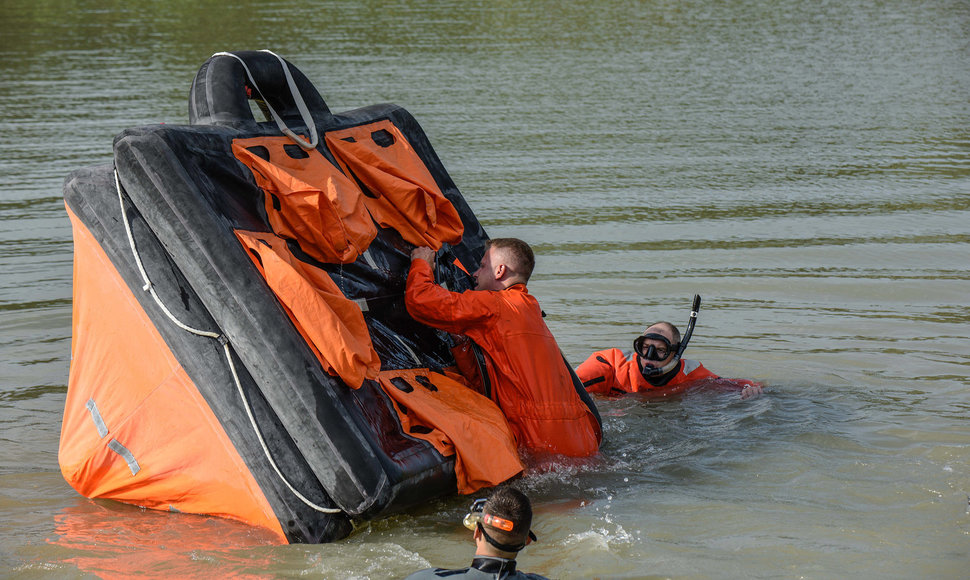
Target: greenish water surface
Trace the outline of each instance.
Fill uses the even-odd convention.
[[[11,0],[0,24],[0,574],[16,578],[126,577],[395,578],[427,566],[465,567],[473,549],[461,522],[468,498],[442,498],[410,513],[363,525],[347,541],[321,546],[277,546],[258,530],[212,518],[153,512],[79,497],[60,476],[56,455],[70,359],[72,239],[61,195],[62,181],[73,169],[110,161],[112,138],[125,128],[152,123],[187,123],[188,88],[199,66],[216,51],[270,48],[290,60],[312,80],[334,112],[391,101],[413,112],[490,236],[521,236],[537,249],[538,267],[530,287],[548,314],[547,321],[573,365],[598,349],[628,346],[644,325],[660,318],[685,324],[693,293],[705,298],[688,354],[724,376],[753,378],[767,385],[763,397],[743,402],[731,393],[693,392],[672,400],[598,399],[607,438],[597,464],[530,474],[522,483],[535,502],[538,542],[521,553],[520,568],[562,578],[965,578],[970,542],[970,3],[953,0],[744,1],[454,2],[89,2]]]

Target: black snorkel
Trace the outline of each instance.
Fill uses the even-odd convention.
[[[692,334],[696,321],[701,302],[701,298],[700,295],[695,294],[688,324],[677,353],[677,359],[680,359],[687,346]]]
[[[638,344],[640,339],[634,343],[638,355],[641,359],[639,365],[641,373],[647,381],[654,385],[659,386],[666,384],[673,376],[679,367],[682,355],[686,348],[693,332],[701,302],[701,296],[695,294],[688,324],[685,332],[676,351],[675,355],[669,363],[659,368],[645,365],[639,352]],[[655,337],[667,341],[664,337],[658,335]]]

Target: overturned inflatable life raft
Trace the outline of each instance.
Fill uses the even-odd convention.
[[[65,183],[65,200],[74,231],[75,250],[72,361],[59,453],[62,475],[80,494],[158,509],[225,516],[267,528],[287,542],[328,542],[349,535],[354,521],[377,518],[456,491],[466,494],[504,481],[523,470],[506,421],[493,401],[466,386],[476,380],[459,372],[450,336],[414,322],[403,305],[410,250],[417,244],[438,249],[436,280],[455,291],[473,285],[467,273],[483,256],[486,235],[413,117],[401,107],[380,104],[334,115],[305,76],[273,52],[217,53],[201,67],[190,92],[190,126],[158,125],[128,129],[114,140],[114,164],[75,171]],[[268,121],[256,121],[251,103],[261,108]],[[576,378],[577,392],[595,409]]]

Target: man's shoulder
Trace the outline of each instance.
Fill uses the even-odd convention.
[[[634,354],[631,352],[625,352],[617,348],[610,348],[594,352],[587,358],[587,361],[596,361],[602,364],[606,364],[615,367],[617,367],[629,361]]]
[[[517,570],[516,575],[507,578],[511,580],[550,580],[546,577],[538,574],[530,573],[518,572]]]
[[[449,578],[456,580],[461,578],[480,579],[494,579],[496,574],[489,572],[484,572],[474,567],[465,567],[467,568],[453,569],[430,568],[416,572],[406,577],[405,580],[433,580],[443,578]],[[531,573],[527,573],[516,570],[510,575],[504,577],[508,580],[549,580],[544,576]]]
[[[703,364],[696,360],[684,359],[683,362],[681,372],[685,375],[698,378],[715,378],[718,376],[706,368]]]
[[[496,574],[484,572],[473,567],[466,567],[468,568],[454,569],[430,568],[416,572],[406,577],[405,580],[432,580],[444,578],[450,578],[454,580],[463,578],[474,579],[494,579]],[[547,580],[546,577],[540,575],[515,571],[510,575],[504,577],[508,580]]]
[[[495,298],[511,302],[526,303],[532,306],[538,310],[541,310],[537,299],[529,291],[525,284],[519,283],[501,290],[481,291],[475,291],[489,294]]]
[[[469,576],[468,572],[474,570],[470,568],[455,569],[430,568],[418,571],[406,577],[404,580],[431,580],[439,578],[448,578],[473,577]]]

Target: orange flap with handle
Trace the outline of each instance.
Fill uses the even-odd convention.
[[[398,128],[387,120],[326,133],[325,138],[328,146],[341,163],[345,165],[369,191],[363,201],[379,225],[397,230],[407,242],[420,246],[429,246],[438,251],[443,243],[456,244],[462,240],[463,225],[456,209],[443,194],[424,163]]]
[[[258,137],[232,140],[232,150],[236,158],[251,169],[257,184],[266,193],[265,208],[271,227],[279,236],[297,241],[303,251],[317,260],[327,263],[351,263],[365,250],[377,234],[377,229],[363,203],[363,196],[356,184],[316,150],[305,151],[286,137]]]
[[[360,388],[365,378],[376,378],[381,363],[371,341],[369,332],[360,307],[344,296],[326,271],[301,261],[293,256],[284,240],[270,233],[235,230],[236,235],[287,312],[290,318],[324,367],[330,374],[339,376],[351,388]]]
[[[469,494],[485,487],[492,487],[520,473],[524,468],[519,457],[515,440],[501,410],[490,400],[449,377],[426,369],[383,371],[377,378],[385,392],[393,399],[405,433],[430,442],[444,456],[455,454],[455,467],[459,493]]]

